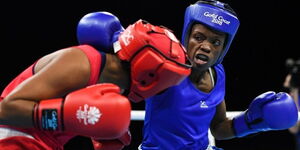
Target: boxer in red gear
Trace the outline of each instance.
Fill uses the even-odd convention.
[[[1,94],[0,110],[0,150],[63,150],[66,143],[75,136],[86,136],[95,141],[100,142],[99,150],[104,150],[108,149],[113,150],[121,149],[130,143],[130,133],[128,129],[130,121],[130,103],[126,95],[122,95],[121,91],[128,90],[133,96],[129,99],[133,101],[138,101],[158,93],[170,86],[177,84],[190,73],[190,64],[187,64],[186,53],[183,47],[169,30],[165,28],[152,25],[142,21],[138,21],[124,31],[131,36],[139,41],[132,44],[130,40],[124,45],[120,39],[125,39],[123,32],[119,35],[119,48],[117,54],[102,53],[90,45],[81,45],[67,48],[56,51],[41,58],[31,65],[13,80],[8,85]],[[124,53],[123,50],[134,55],[121,58],[118,53]],[[155,65],[144,67],[145,62]],[[115,142],[121,143],[116,145],[108,146]],[[133,85],[137,88],[132,90],[129,88]],[[148,59],[138,58],[143,57]]]

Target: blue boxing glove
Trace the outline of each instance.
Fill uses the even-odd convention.
[[[237,137],[242,137],[250,134],[255,133],[262,131],[277,130],[282,130],[287,129],[295,125],[298,119],[298,113],[296,105],[294,101],[287,93],[281,92],[276,94],[275,92],[266,92],[256,97],[250,105],[248,110],[233,118],[233,126],[235,133]]]
[[[124,29],[121,24],[118,18],[112,14],[108,12],[95,12],[87,14],[86,15],[82,17],[78,24],[77,29],[77,39],[80,45],[81,44],[86,44],[90,45],[94,47],[98,50],[103,52],[112,53],[113,53],[113,43],[118,40],[119,35]]]

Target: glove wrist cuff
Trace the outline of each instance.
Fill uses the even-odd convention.
[[[34,127],[43,130],[52,131],[63,130],[63,127],[61,115],[62,108],[61,110],[63,98],[58,98],[57,99],[45,100],[40,101],[39,103],[35,105],[33,115],[33,121]]]
[[[256,133],[255,130],[251,129],[248,124],[246,118],[247,111],[245,112],[244,112],[237,116],[233,118],[233,129],[235,133],[235,136],[238,137],[243,137],[252,133]]]

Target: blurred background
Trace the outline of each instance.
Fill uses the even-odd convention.
[[[5,4],[1,4],[1,56],[0,89],[4,88],[6,84],[25,68],[42,56],[59,49],[79,44],[76,39],[76,30],[77,24],[81,17],[88,13],[98,11],[107,11],[112,13],[118,17],[125,28],[126,27],[139,19],[143,19],[157,25],[163,25],[173,30],[176,36],[180,39],[183,25],[183,19],[185,8],[196,1],[189,0],[173,1],[151,0],[153,1],[126,1],[122,0],[106,1],[73,1],[69,2],[55,1],[41,1],[35,2],[23,1],[19,2],[13,1],[9,1]],[[228,111],[242,111],[246,109],[254,97],[266,91],[272,90],[277,92],[286,90],[282,85],[287,72],[284,61],[288,58],[296,58],[300,55],[297,47],[297,20],[296,5],[286,1],[280,0],[246,1],[236,0],[226,0],[222,1],[228,3],[236,11],[240,20],[241,24],[232,45],[223,62],[226,73],[226,102]],[[293,136],[286,130],[268,132],[245,138],[222,141],[216,141],[217,146],[229,150],[293,150],[294,146]],[[124,148],[130,150],[136,150],[142,139],[142,121],[133,121],[130,127],[133,136],[131,145]],[[66,145],[67,149],[89,149],[90,144],[85,138],[77,138]],[[135,110],[144,110],[144,102],[132,105]]]

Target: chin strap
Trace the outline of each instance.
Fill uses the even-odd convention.
[[[212,85],[214,86],[215,85],[215,81],[212,71],[211,67],[208,68],[211,79]]]

